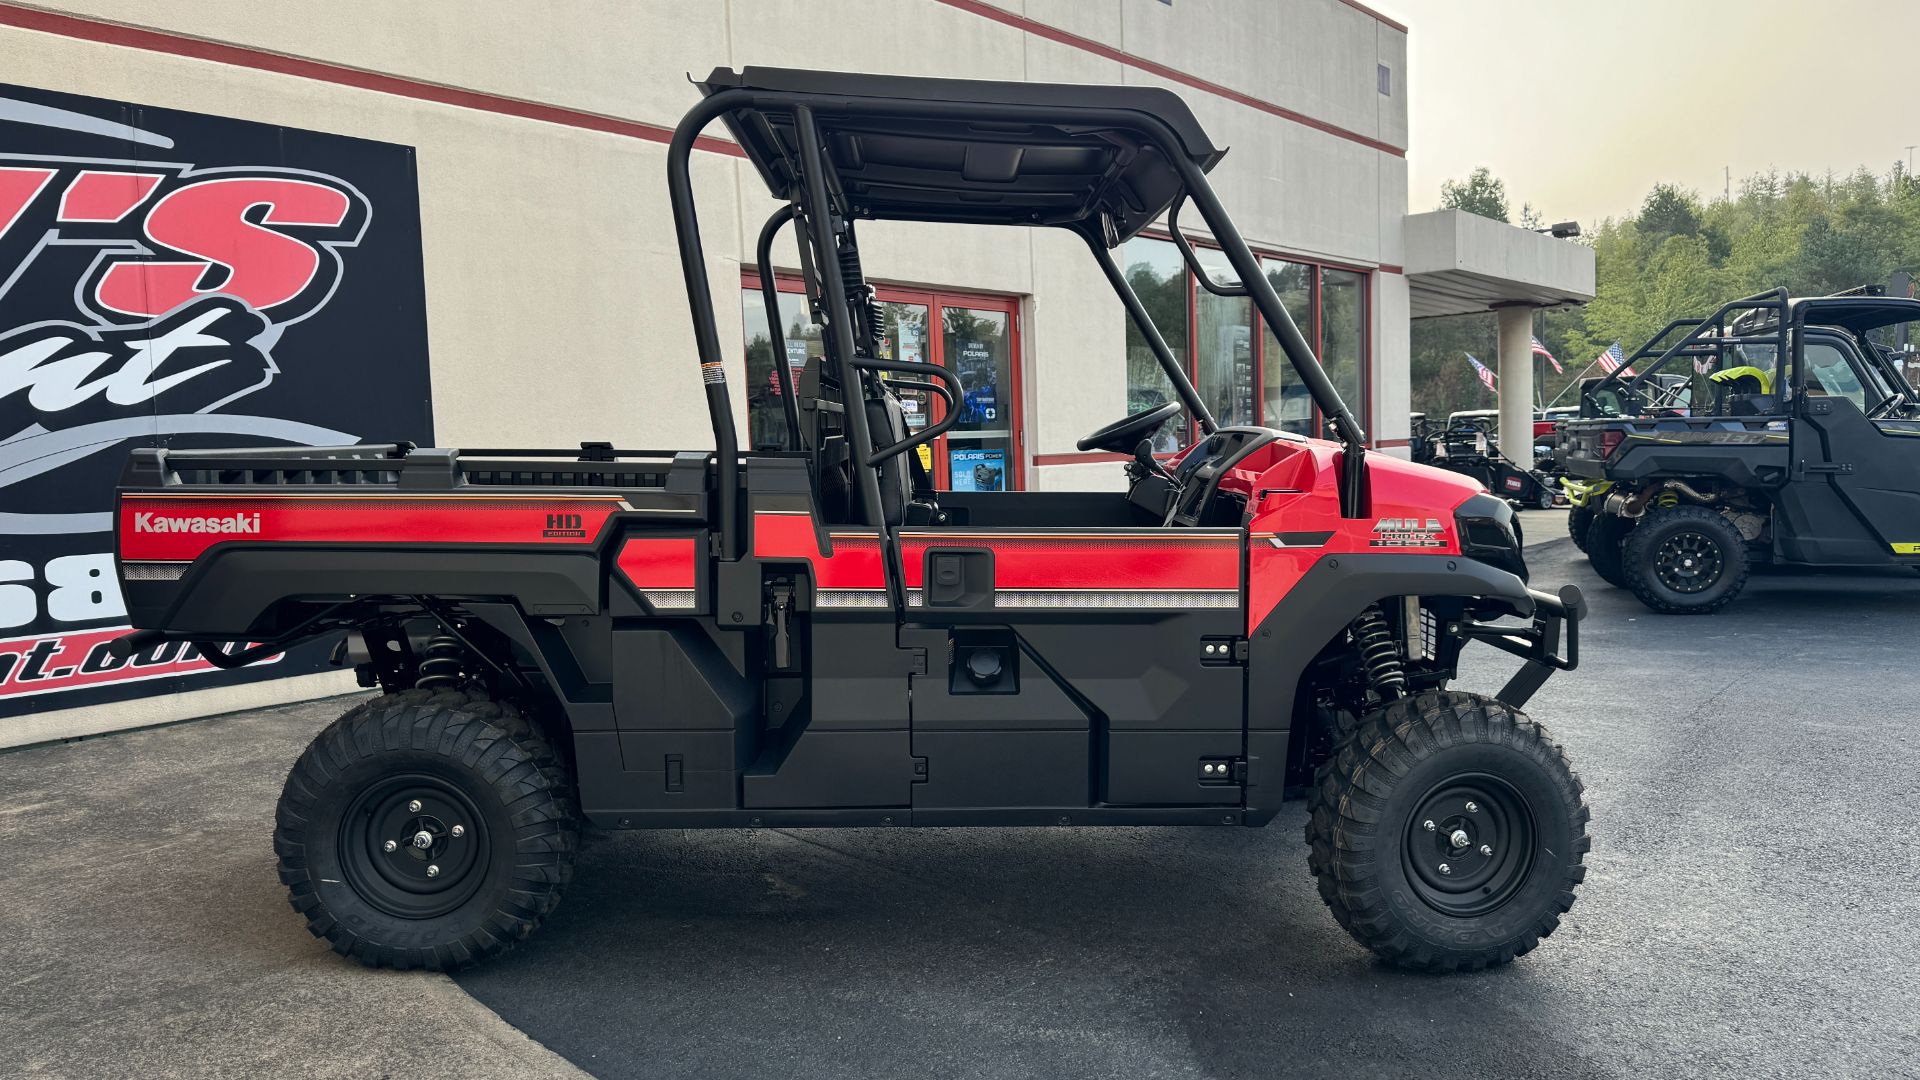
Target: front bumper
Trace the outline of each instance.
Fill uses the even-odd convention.
[[[1557,594],[1528,588],[1527,592],[1534,605],[1530,623],[1522,624],[1479,622],[1467,618],[1447,626],[1453,636],[1481,641],[1527,661],[1496,696],[1500,701],[1516,710],[1523,707],[1555,671],[1576,669],[1579,661],[1579,624],[1588,612],[1584,597],[1578,585],[1563,585]]]

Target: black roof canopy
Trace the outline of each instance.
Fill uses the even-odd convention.
[[[1796,298],[1789,301],[1792,308],[1803,315],[1802,320],[1807,325],[1836,326],[1858,333],[1891,324],[1920,320],[1920,300],[1874,295],[1837,295],[1833,296]]]
[[[1184,190],[1179,173],[1160,147],[1169,143],[1205,172],[1222,158],[1181,98],[1163,88],[942,79],[750,67],[738,72],[718,68],[699,86],[706,95],[729,89],[766,92],[765,98],[724,113],[723,120],[777,198],[796,195],[798,145],[792,111],[798,103],[813,108],[832,167],[835,199],[853,217],[1075,227],[1112,246],[1134,235],[1166,211]]]

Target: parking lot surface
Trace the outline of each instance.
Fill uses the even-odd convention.
[[[272,875],[270,808],[287,764],[342,704],[327,702],[0,756],[0,956],[0,1037],[11,1067],[64,1075],[569,1075],[569,1061],[600,1077],[1791,1077],[1920,1077],[1920,862],[1910,833],[1919,817],[1920,575],[1757,576],[1738,602],[1713,618],[1659,617],[1597,580],[1564,537],[1563,514],[1526,514],[1536,585],[1579,582],[1593,599],[1579,672],[1554,677],[1529,708],[1568,748],[1587,785],[1594,845],[1581,898],[1556,935],[1508,968],[1472,976],[1416,977],[1380,965],[1333,924],[1308,879],[1298,804],[1267,829],[857,830],[630,833],[589,841],[566,902],[520,949],[457,980],[364,971],[308,940]],[[1461,685],[1494,692],[1514,662],[1482,649]]]

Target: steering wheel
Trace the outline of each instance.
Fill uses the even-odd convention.
[[[1176,401],[1169,401],[1101,428],[1080,439],[1075,446],[1081,451],[1099,450],[1131,455],[1139,442],[1182,411],[1183,405]]]

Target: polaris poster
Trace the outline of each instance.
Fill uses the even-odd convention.
[[[417,184],[412,148],[0,84],[0,716],[319,669],[325,647],[303,649],[259,667],[219,673],[189,646],[168,644],[117,662],[104,646],[127,627],[113,567],[113,490],[130,448],[289,445],[432,440]]]

